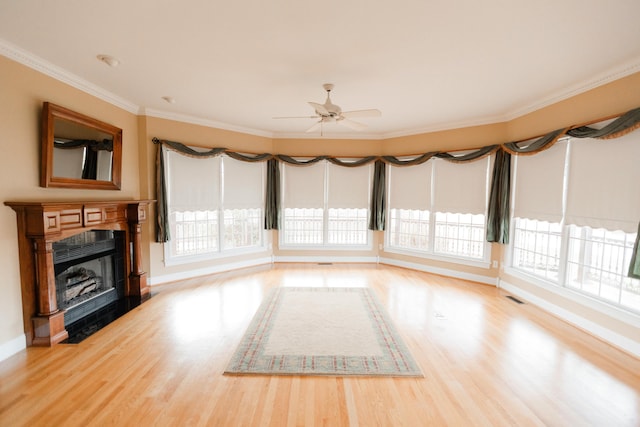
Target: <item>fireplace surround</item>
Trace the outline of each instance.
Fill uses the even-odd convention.
[[[18,238],[24,326],[27,345],[40,346],[50,346],[67,339],[69,334],[65,328],[65,314],[72,309],[66,303],[59,304],[59,296],[63,302],[65,296],[75,298],[96,291],[110,273],[116,282],[119,272],[102,272],[99,280],[95,271],[101,265],[105,266],[119,264],[114,259],[92,260],[104,257],[121,257],[121,292],[126,297],[137,299],[141,302],[150,297],[146,274],[141,267],[141,225],[146,222],[146,208],[153,200],[124,201],[31,202],[4,202],[17,213]],[[107,247],[103,254],[86,255],[78,260],[87,263],[65,273],[74,263],[56,263],[63,245],[75,239],[83,239],[84,232],[90,232],[90,236],[120,233],[113,243],[122,247],[121,256]],[[57,281],[65,284],[65,290],[58,289]],[[80,284],[80,288],[74,287],[74,283]],[[67,279],[72,286],[66,287]],[[106,292],[119,292],[115,287],[113,291]]]

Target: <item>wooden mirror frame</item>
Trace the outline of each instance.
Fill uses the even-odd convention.
[[[41,125],[41,157],[40,186],[45,187],[56,187],[86,189],[120,190],[121,184],[122,140],[122,129],[98,120],[48,102],[43,102]],[[54,140],[54,124],[56,119],[64,120],[77,125],[86,127],[112,136],[113,142],[111,181],[104,180],[61,177],[54,176],[53,158]]]

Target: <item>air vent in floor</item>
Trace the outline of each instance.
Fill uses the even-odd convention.
[[[322,262],[318,263],[318,265],[333,265],[333,263],[329,262]]]
[[[524,302],[515,297],[509,295],[505,297],[519,304],[524,304]]]

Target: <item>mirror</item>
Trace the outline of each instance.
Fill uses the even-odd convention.
[[[41,187],[54,187],[119,190],[121,185],[122,129],[45,101],[42,112]]]

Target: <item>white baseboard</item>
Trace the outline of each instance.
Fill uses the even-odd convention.
[[[498,278],[490,277],[443,268],[430,266],[422,264],[386,258],[380,258],[380,263],[395,266],[421,271],[451,277],[472,281],[494,286],[497,286]]]
[[[365,256],[359,257],[355,256],[275,256],[273,261],[280,263],[377,263],[377,257],[369,257]]]
[[[607,342],[616,347],[637,357],[640,357],[640,341],[636,341],[619,334],[592,321],[574,313],[526,291],[517,286],[505,281],[500,280],[499,287],[545,310],[567,322]]]
[[[226,263],[205,268],[189,270],[183,272],[153,277],[149,279],[149,283],[151,286],[201,276],[202,276],[229,271],[244,268],[252,267],[266,264],[270,264],[274,261],[270,255],[269,257],[265,257],[230,263]]]
[[[0,345],[0,362],[12,356],[25,349],[26,349],[26,338],[24,334],[22,334]]]

